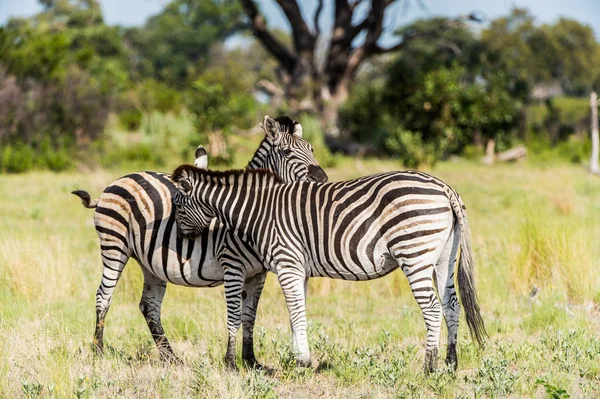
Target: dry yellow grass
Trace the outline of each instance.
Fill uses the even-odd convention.
[[[222,360],[225,347],[225,307],[222,289],[191,289],[169,286],[163,308],[164,326],[177,354],[183,358],[184,366],[161,365],[138,305],[142,278],[137,264],[129,264],[120,282],[107,318],[105,338],[109,348],[104,358],[94,358],[90,347],[94,316],[94,296],[102,272],[92,212],[83,208],[70,191],[79,187],[97,196],[106,184],[129,170],[55,174],[42,172],[0,178],[0,397],[240,397],[412,397],[435,396],[537,397],[563,388],[574,397],[599,397],[600,314],[592,301],[600,298],[600,246],[595,244],[600,232],[600,180],[573,166],[538,169],[532,166],[501,166],[490,168],[468,162],[441,163],[431,172],[455,187],[465,200],[473,231],[479,297],[491,339],[486,351],[480,352],[473,347],[463,322],[459,344],[459,370],[455,376],[442,372],[426,377],[421,371],[425,333],[422,317],[400,272],[366,284],[314,279],[310,283],[308,304],[309,336],[314,360],[322,365],[320,369],[300,371],[289,366],[291,337],[284,301],[277,283],[270,275],[259,310],[257,326],[257,357],[276,370],[274,376],[243,370],[239,374],[225,371]],[[332,181],[400,167],[391,161],[339,159],[337,166],[327,171]],[[532,302],[527,295],[535,283],[541,292]]]

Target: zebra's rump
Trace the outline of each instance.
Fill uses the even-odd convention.
[[[216,253],[225,233],[216,220],[202,235],[192,240],[178,236],[172,197],[177,190],[167,174],[154,172],[138,172],[121,177],[109,185],[100,196],[96,209],[95,220],[96,229],[101,240],[101,246],[115,248],[124,255],[134,257],[142,266],[161,279],[178,285],[195,286],[215,286],[223,283],[223,271],[216,259]]]

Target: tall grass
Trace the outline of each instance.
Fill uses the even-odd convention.
[[[547,291],[556,291],[564,293],[568,299],[577,302],[592,299],[600,289],[600,252],[595,244],[598,231],[591,222],[592,218],[579,216],[570,211],[571,206],[560,201],[556,211],[542,203],[536,206],[530,204],[517,211],[518,217],[514,236],[510,238],[511,242],[507,249],[509,256],[511,288],[523,295],[536,286]]]

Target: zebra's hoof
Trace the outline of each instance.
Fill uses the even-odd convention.
[[[437,361],[438,353],[437,348],[433,348],[435,349],[428,350],[426,351],[425,360],[424,370],[426,374],[429,374],[436,371],[437,367]]]
[[[457,358],[456,345],[454,344],[448,344],[447,354],[445,362],[446,362],[446,365],[450,367],[455,371],[457,370],[458,363]]]
[[[259,369],[257,370],[263,369],[263,366],[258,362],[254,356],[246,358],[243,359],[244,364],[247,368],[254,369]]]
[[[311,367],[312,361],[311,363],[310,355],[305,355],[307,356],[302,356],[297,359],[296,362],[297,367],[304,368],[306,368]]]
[[[239,370],[234,358],[225,358],[225,365],[228,370],[234,372],[238,372]]]
[[[161,361],[166,364],[171,364],[177,366],[181,366],[183,365],[183,361],[179,358],[178,357],[171,353],[172,354],[161,354]]]
[[[92,349],[93,353],[97,356],[102,357],[104,352],[103,348],[103,344],[102,341],[97,341],[99,340],[94,339],[92,345]]]

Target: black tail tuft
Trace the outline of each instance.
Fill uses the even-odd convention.
[[[91,201],[91,199],[90,194],[85,191],[81,190],[77,190],[72,192],[72,193],[80,198],[83,205],[87,208],[91,209],[96,207],[98,200],[95,200]]]

